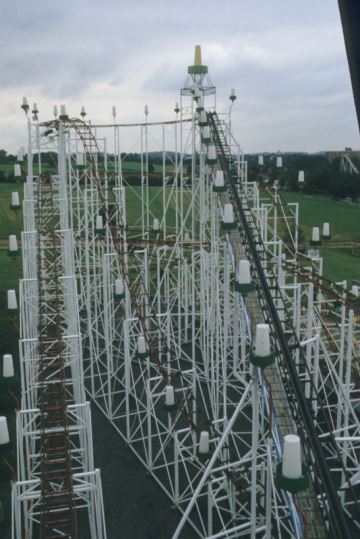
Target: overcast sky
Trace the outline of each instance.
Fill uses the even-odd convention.
[[[185,81],[187,66],[192,64],[194,44],[202,44],[203,63],[208,65],[211,78],[217,88],[218,110],[225,110],[228,106],[229,89],[235,87],[238,98],[234,107],[233,122],[235,135],[246,152],[337,149],[347,146],[359,147],[359,138],[337,0],[131,0],[0,0],[1,23],[0,42],[0,147],[13,151],[26,142],[26,127],[20,106],[23,95],[39,104],[41,120],[51,118],[53,104],[67,103],[69,114],[77,116],[83,103],[93,121],[111,122],[111,106],[116,104],[119,122],[142,121],[145,102],[149,107],[151,120],[173,119],[174,102],[178,101],[179,89]]]

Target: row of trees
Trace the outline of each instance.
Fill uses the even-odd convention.
[[[0,149],[0,164],[8,164],[15,163],[16,161],[16,155],[10,154],[8,154],[6,150],[4,150]]]
[[[17,155],[9,154],[4,150],[0,150],[0,182],[12,182],[16,180],[14,173],[14,166],[17,162]],[[49,169],[56,166],[58,158],[58,154],[55,152],[41,152],[41,163],[49,166]],[[140,171],[141,154],[137,153],[132,153],[128,154],[122,153],[121,156],[124,163],[138,163]],[[162,162],[156,153],[154,156],[150,155],[148,157],[148,172],[152,175],[155,171],[155,164],[160,164]],[[34,153],[33,162],[36,165],[39,161],[39,155]],[[105,160],[103,154],[98,154],[98,162],[101,163]],[[109,153],[109,159],[113,161],[114,156]],[[24,159],[26,160],[27,156],[25,154]],[[143,162],[145,168],[145,159]]]
[[[265,156],[264,166],[259,166],[257,156],[251,155],[247,156],[249,179],[271,184],[277,179],[281,187],[294,191],[299,190],[298,177],[298,171],[302,169],[305,173],[304,193],[313,194],[322,194],[329,195],[335,198],[350,198],[357,201],[360,197],[360,175],[344,173],[340,171],[340,159],[335,159],[330,163],[323,154],[286,154],[283,158],[283,168],[276,168],[276,155]],[[13,166],[16,162],[16,156],[8,153],[4,150],[0,150],[0,182],[15,181]],[[151,152],[148,157],[149,173],[154,174],[155,170],[155,164],[162,164],[162,154],[158,152]],[[57,152],[42,152],[41,161],[50,167],[57,162]],[[137,153],[121,154],[124,163],[138,163],[140,170],[141,155]],[[185,168],[187,175],[191,176],[191,164],[185,159]],[[38,163],[38,155],[34,154],[34,163]],[[99,162],[103,161],[103,156],[99,156]],[[360,168],[360,163],[353,163]],[[135,169],[131,174],[136,175]],[[6,165],[2,169],[1,165]],[[109,155],[110,159],[114,156]]]
[[[250,179],[272,184],[274,180],[278,180],[281,187],[294,191],[299,190],[298,175],[298,170],[303,170],[305,174],[305,183],[303,187],[304,192],[310,194],[322,194],[329,195],[336,199],[343,198],[350,198],[357,201],[360,197],[360,176],[355,174],[351,174],[340,171],[340,157],[330,162],[321,154],[311,155],[293,154],[289,154],[283,157],[283,168],[276,168],[276,162],[274,158],[265,159],[265,165],[261,168],[257,163],[257,157],[249,156],[248,159],[249,175]],[[354,163],[360,168],[360,163]]]

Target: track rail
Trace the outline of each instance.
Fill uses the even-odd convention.
[[[306,359],[302,351],[294,329],[287,325],[285,332],[276,307],[274,299],[282,297],[275,278],[270,271],[266,251],[259,234],[250,208],[247,203],[241,184],[237,183],[237,176],[228,144],[219,119],[215,112],[209,112],[207,116],[220,165],[223,171],[228,190],[238,221],[239,232],[246,254],[250,260],[254,279],[265,318],[270,325],[281,377],[287,394],[292,415],[302,437],[305,456],[310,470],[315,491],[324,503],[320,504],[323,518],[329,531],[329,537],[340,539],[351,537],[348,525],[326,457],[330,443],[332,451],[339,452],[331,431],[326,424],[326,413],[318,401],[322,426],[320,433],[313,415],[309,401],[305,396],[299,373],[307,370]],[[342,470],[348,479],[349,489],[353,496],[354,506],[360,517],[359,505],[350,483],[346,469]],[[299,367],[294,364],[292,351],[299,349]],[[325,430],[329,433],[327,442],[319,438],[319,434]],[[312,386],[312,398],[318,399],[318,394]],[[339,464],[341,467],[341,460],[339,455]]]
[[[173,369],[170,374],[163,359],[164,353],[168,350],[165,345],[159,349],[152,335],[155,330],[149,331],[149,321],[162,337],[161,342],[166,343],[165,336],[159,324],[156,313],[152,307],[148,292],[142,279],[141,267],[137,267],[137,274],[140,278],[142,287],[145,293],[147,302],[150,307],[146,316],[144,315],[143,308],[132,285],[131,278],[125,259],[124,253],[130,254],[132,244],[143,243],[146,247],[156,244],[166,244],[170,242],[153,241],[146,239],[125,238],[123,234],[118,238],[119,227],[115,224],[115,214],[111,215],[107,198],[108,195],[104,187],[104,183],[93,159],[94,150],[100,151],[92,130],[86,123],[80,120],[71,120],[71,126],[78,134],[82,142],[86,154],[93,186],[97,190],[102,211],[114,251],[117,253],[122,275],[129,293],[133,316],[138,318],[142,333],[145,339],[152,366],[156,366],[159,374],[163,377],[164,384],[171,382],[178,387],[187,387],[181,368]],[[203,417],[199,420],[201,413],[197,410],[197,421],[194,420],[191,405],[193,397],[189,387],[183,397],[177,401],[176,406],[177,411],[172,431],[177,429],[181,419],[195,432],[199,435],[202,429],[201,425],[205,423],[212,434],[216,435],[211,424],[212,418],[211,414],[204,413]],[[237,490],[242,494],[242,488],[239,481],[234,472],[227,470],[225,474]],[[128,228],[123,220],[121,209],[116,206],[116,216],[119,220],[122,232]],[[197,242],[183,242],[184,247],[197,248]],[[218,467],[224,464],[218,455],[215,462]],[[203,249],[208,249],[208,244],[203,244]],[[99,240],[105,241],[105,238]]]
[[[60,283],[62,267],[61,258],[61,242],[55,231],[55,214],[53,184],[51,174],[41,174],[38,181],[37,200],[37,260],[39,289],[38,298],[39,321],[38,326],[39,378],[40,383],[39,402],[41,429],[40,443],[41,467],[40,539],[53,539],[60,537],[71,539],[78,539],[78,528],[73,485],[69,430],[67,412],[66,377],[64,352],[62,308],[64,299]]]

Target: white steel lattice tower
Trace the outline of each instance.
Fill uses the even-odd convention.
[[[32,155],[41,151],[38,121],[33,125],[29,122],[29,142],[28,153],[29,175],[25,186],[24,209],[24,231],[22,235],[23,261],[23,278],[20,283],[20,357],[22,392],[22,408],[17,414],[18,481],[13,484],[13,537],[79,537],[106,538],[100,476],[100,471],[94,468],[90,408],[85,398],[82,358],[82,346],[79,323],[77,285],[75,277],[73,232],[69,227],[68,195],[65,171],[60,162],[58,177],[42,172],[40,163],[37,177],[33,174]]]

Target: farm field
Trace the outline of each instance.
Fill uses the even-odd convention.
[[[10,210],[11,192],[17,190],[20,194],[20,199],[22,199],[22,185],[12,184],[0,184],[0,256],[1,272],[0,295],[0,354],[11,353],[18,355],[17,332],[10,320],[7,309],[7,289],[18,289],[18,282],[21,272],[21,257],[11,257],[7,256],[8,239],[9,234],[16,234],[19,241],[22,228],[22,211],[15,212]]]
[[[23,188],[23,184],[7,183],[0,183],[0,240],[8,240],[8,236],[11,234],[16,234],[19,239],[22,228],[22,211],[15,211],[10,210],[11,198],[11,192],[16,191],[20,193],[20,199],[22,199]]]
[[[128,161],[124,160],[122,163],[122,169],[123,173],[134,173],[138,172],[140,175],[141,169],[141,163],[139,162]],[[10,163],[2,163],[0,166],[0,171],[7,175],[12,174],[14,170],[14,164]],[[42,163],[42,172],[56,172],[56,166],[48,163]],[[162,174],[163,168],[161,164],[154,163],[154,164],[148,166],[153,166],[151,174]],[[166,164],[166,173],[170,173],[174,172],[174,166],[168,162]],[[112,161],[108,161],[108,172],[110,173],[114,172],[114,165]],[[38,171],[36,163],[34,163],[34,175],[38,174]],[[26,166],[22,163],[21,167],[23,174],[26,169]],[[102,169],[101,164],[99,164],[100,171]],[[145,161],[144,163],[144,170],[145,168]]]
[[[313,196],[290,192],[282,192],[282,197],[288,202],[299,202],[299,223],[305,234],[307,240],[310,240],[312,227],[317,226],[321,229],[323,222],[330,222],[330,227],[331,241],[339,242],[352,240],[360,242],[360,205],[341,201],[336,201],[324,196]],[[321,253],[324,258],[324,276],[332,280],[338,281],[346,279],[349,286],[354,279],[359,281],[360,277],[360,257],[353,255],[351,249],[335,248],[327,248],[325,242],[321,248]]]
[[[11,191],[20,191],[20,199],[23,187],[22,185],[14,184],[0,184],[0,240],[2,249],[0,249],[1,280],[0,287],[0,355],[10,353],[13,355],[16,372],[19,374],[18,329],[18,319],[15,315],[10,315],[7,309],[7,289],[13,289],[18,290],[18,281],[21,275],[21,257],[7,257],[8,235],[16,233],[19,239],[22,226],[22,219],[21,212],[14,212],[10,210]],[[10,536],[10,484],[8,480],[4,478],[0,478],[0,498],[3,500],[6,520],[2,530],[5,536]],[[15,440],[16,436],[15,421],[15,412],[7,413],[10,436],[10,440]],[[9,457],[9,462],[12,467],[16,467],[16,445],[13,444],[11,453]]]
[[[288,202],[298,202],[300,206],[299,214],[300,224],[308,241],[311,236],[311,230],[313,226],[322,226],[323,222],[330,222],[331,241],[360,241],[360,205],[352,204],[342,201],[334,201],[327,197],[303,195],[298,193],[288,192],[283,192],[282,196]],[[360,258],[351,253],[351,249],[335,248],[327,248],[325,243],[321,248],[324,259],[324,271],[327,278],[334,280],[348,279],[349,284],[354,279],[360,279]],[[14,212],[10,210],[11,191],[18,191],[22,199],[23,184],[5,183],[0,183],[0,241],[7,246],[8,234],[16,234],[19,239],[22,228],[22,219],[21,212]],[[126,194],[127,220],[130,225],[141,226],[141,216],[140,187],[127,187]],[[151,211],[154,217],[161,219],[163,212],[163,203],[162,190],[157,187],[149,187],[149,199]],[[168,226],[174,226],[175,217],[170,208],[168,212]],[[7,256],[2,265],[5,272],[8,260]]]
[[[127,222],[130,226],[141,226],[141,187],[137,186],[128,186],[126,189],[126,200]],[[160,187],[150,186],[149,189],[149,202],[150,210],[152,215],[150,221],[150,227],[152,227],[152,219],[157,218],[161,221],[164,212],[163,195],[163,191]],[[175,227],[175,212],[174,207],[170,205],[167,209],[167,220],[166,225],[169,227]],[[184,192],[184,212],[186,212],[190,201],[190,194],[187,196]],[[168,193],[166,198],[168,199]]]

